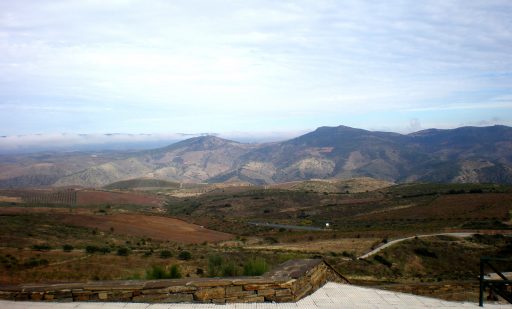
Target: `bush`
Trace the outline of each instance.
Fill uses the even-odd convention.
[[[161,257],[159,258],[167,259],[171,257],[172,257],[172,255],[171,251],[167,250],[162,250],[164,251],[161,251],[159,256]]]
[[[109,247],[101,247],[100,249],[99,247],[99,252],[103,254],[106,254],[111,252],[111,248]]]
[[[150,270],[146,271],[146,279],[165,279],[166,277],[166,273],[164,268],[160,266],[154,265],[156,266],[152,266],[152,267]]]
[[[341,255],[344,257],[345,257],[353,259],[355,258],[355,254],[352,252],[343,251]]]
[[[230,277],[237,276],[238,274],[238,270],[236,266],[233,262],[228,262],[222,269],[222,276],[225,277]]]
[[[170,279],[174,279],[181,278],[182,277],[181,272],[178,265],[172,265],[169,271],[169,277]]]
[[[279,242],[275,237],[268,236],[264,238],[265,242],[271,244],[275,244]]]
[[[414,249],[414,253],[418,255],[426,257],[436,258],[438,257],[436,253],[428,250],[427,248],[423,247],[419,248]]]
[[[92,254],[97,252],[101,249],[99,247],[92,245],[88,245],[87,247],[86,245],[85,251],[86,249],[86,253],[90,253]]]
[[[30,268],[40,266],[44,266],[49,264],[48,260],[44,259],[40,259],[32,257],[29,260],[24,262],[23,265],[26,268]]]
[[[64,252],[70,252],[75,248],[72,245],[66,244],[64,246],[63,244],[63,248],[62,246]]]
[[[168,273],[164,268],[160,266],[154,265],[150,270],[146,271],[146,279],[175,279],[180,278],[182,277],[181,272],[178,265],[172,265]]]
[[[375,255],[374,260],[388,267],[391,267],[392,265],[392,263],[382,256],[380,255]]]
[[[218,255],[212,255],[214,256],[209,256],[208,261],[208,276],[211,277],[216,277],[221,275],[224,261],[222,257]]]
[[[48,251],[52,249],[48,244],[42,244],[38,245],[34,245],[33,244],[32,249],[40,251]]]
[[[122,247],[117,250],[117,255],[122,256],[128,256],[129,254],[129,249],[125,247]]]
[[[265,260],[261,258],[255,258],[257,259],[252,259],[247,262],[244,266],[244,275],[247,276],[258,276],[263,274],[268,271],[268,266]]]
[[[191,258],[191,253],[187,251],[181,251],[178,256],[178,259],[183,260],[190,260]]]

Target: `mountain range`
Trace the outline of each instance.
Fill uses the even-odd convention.
[[[343,126],[333,127],[321,127],[310,133],[282,142],[255,144],[241,143],[212,136],[200,136],[181,141],[162,148],[141,151],[123,152],[101,152],[51,153],[0,157],[0,187],[82,186],[87,187],[101,187],[117,181],[136,178],[160,179],[169,181],[198,183],[241,182],[256,184],[267,184],[310,179],[348,179],[356,177],[370,177],[395,182],[479,182],[512,183],[512,127],[497,125],[488,127],[462,127],[454,129],[428,129],[409,134],[370,131]]]

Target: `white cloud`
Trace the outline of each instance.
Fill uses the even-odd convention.
[[[0,97],[1,121],[14,116],[24,118],[17,127],[12,125],[7,132],[50,132],[58,129],[54,122],[41,122],[17,112],[22,109],[38,112],[60,112],[62,117],[74,117],[73,113],[105,113],[117,127],[136,119],[164,118],[169,120],[165,128],[161,121],[145,122],[148,131],[168,130],[180,131],[180,119],[193,113],[197,117],[195,130],[190,121],[192,131],[202,131],[207,123],[212,130],[241,130],[224,122],[226,118],[240,117],[250,123],[256,117],[263,120],[274,112],[276,119],[285,115],[305,122],[303,127],[313,127],[335,114],[342,120],[354,113],[377,113],[391,109],[400,112],[425,112],[439,110],[511,108],[509,101],[491,102],[497,96],[511,96],[512,73],[512,19],[512,4],[508,1],[437,1],[421,2],[387,1],[383,3],[368,1],[337,1],[259,2],[203,1],[178,2],[160,1],[20,1],[0,2]],[[105,122],[88,117],[94,132],[109,129]],[[13,101],[25,103],[20,107],[11,106]],[[259,131],[270,129],[261,126],[250,128]],[[72,132],[79,130],[71,125],[66,129]],[[148,109],[158,116],[145,115]],[[134,126],[133,131],[144,129]]]

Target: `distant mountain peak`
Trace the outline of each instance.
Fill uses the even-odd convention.
[[[168,146],[163,149],[165,150],[169,150],[181,148],[188,148],[191,150],[210,150],[229,145],[241,145],[238,142],[221,138],[217,136],[213,135],[204,135],[187,139]]]

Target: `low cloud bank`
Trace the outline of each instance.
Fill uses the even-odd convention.
[[[261,132],[257,133],[239,132],[232,132],[220,134],[214,133],[196,133],[192,134],[180,133],[135,134],[121,133],[91,134],[75,134],[67,133],[0,136],[0,154],[8,154],[25,153],[45,151],[87,151],[110,150],[135,150],[156,148],[166,146],[182,140],[199,136],[212,135],[241,142],[250,143],[254,143],[271,142],[284,140],[298,136],[307,131],[290,131],[288,132]]]

